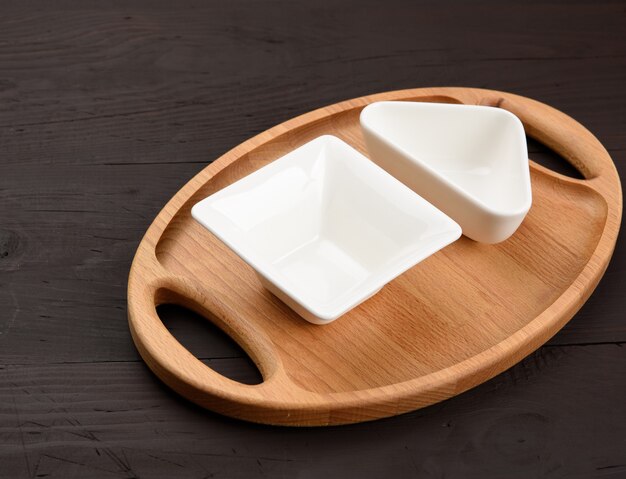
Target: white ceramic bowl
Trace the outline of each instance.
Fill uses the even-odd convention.
[[[531,189],[525,133],[521,121],[510,112],[492,107],[414,102],[379,102],[368,105],[362,112],[360,120],[371,159],[460,224],[465,235],[479,242],[495,243],[505,240],[516,231],[531,206]]]
[[[414,265],[460,237],[461,229],[455,222],[347,144],[333,136],[321,136],[201,201],[192,208],[192,216],[224,242],[256,271],[263,285],[311,323],[324,324],[334,320],[373,295],[387,283]]]

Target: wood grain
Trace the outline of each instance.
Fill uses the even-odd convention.
[[[436,478],[621,477],[625,463],[623,389],[626,361],[626,330],[623,292],[626,287],[626,255],[621,238],[602,282],[577,315],[538,352],[486,384],[446,402],[407,415],[358,425],[314,430],[275,429],[227,419],[192,406],[161,385],[140,361],[127,331],[126,280],[133,254],[152,218],[185,181],[229,149],[254,135],[303,112],[372,92],[432,85],[467,85],[515,92],[547,103],[581,121],[608,149],[622,177],[626,172],[626,45],[622,38],[626,15],[622,2],[612,0],[515,3],[485,0],[475,2],[335,1],[215,2],[143,0],[128,2],[6,0],[0,5],[0,354],[0,380],[4,393],[0,406],[0,478],[28,477],[25,455],[34,473],[51,478],[133,476],[125,467],[101,463],[101,446],[128,457],[128,465],[139,477],[379,477],[383,476]],[[196,329],[174,328],[174,334],[201,359],[234,357],[237,353],[208,334],[199,342]],[[541,430],[525,428],[528,416],[545,418]],[[81,437],[85,429],[101,439],[100,444]],[[543,162],[544,152],[530,149],[531,159]],[[46,436],[48,423],[63,430]]]
[[[274,428],[226,418],[186,402],[159,381],[141,361],[10,366],[0,370],[0,478],[36,477],[75,478],[90,477],[128,479],[132,477],[171,478],[329,477],[338,478],[350,475],[367,478],[394,477],[432,478],[445,477],[479,479],[486,477],[520,479],[532,477],[557,477],[583,479],[594,477],[622,478],[625,470],[626,409],[620,406],[626,393],[626,360],[623,347],[615,345],[543,347],[509,371],[460,396],[421,410],[384,420],[347,426],[323,428]]]
[[[151,369],[177,392],[203,406],[231,416],[263,423],[297,425],[325,425],[357,422],[395,415],[443,400],[480,383],[511,366],[552,337],[584,303],[600,280],[612,255],[621,220],[622,200],[620,181],[610,156],[594,136],[573,119],[543,104],[514,95],[488,90],[453,88],[431,88],[384,93],[342,102],[295,118],[239,145],[195,176],[161,210],[141,242],[131,268],[128,290],[129,323],[135,344]],[[582,173],[584,180],[569,179],[537,165],[532,166],[533,206],[524,223],[512,238],[494,247],[464,238],[394,280],[384,290],[334,323],[322,328],[306,323],[260,285],[252,269],[190,217],[190,208],[198,201],[320,135],[332,133],[365,153],[358,117],[364,105],[383,100],[425,101],[490,105],[509,110],[521,119],[528,134],[558,152]],[[206,368],[165,330],[154,308],[161,303],[181,304],[205,315],[239,342],[255,361],[265,381],[258,385],[241,385]]]

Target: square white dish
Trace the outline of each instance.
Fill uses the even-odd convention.
[[[459,223],[465,235],[479,242],[496,243],[505,240],[515,232],[530,209],[532,199],[526,139],[522,123],[514,114],[502,109],[484,106],[393,101],[372,103],[363,109],[360,119],[369,154],[372,160]]]
[[[309,322],[319,324],[329,323],[375,294],[387,283],[408,269],[460,237],[462,229],[454,221],[347,144],[332,135],[317,138],[210,196],[193,206],[192,216],[227,245],[256,271],[263,285]]]

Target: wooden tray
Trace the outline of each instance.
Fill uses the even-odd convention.
[[[226,415],[264,423],[291,425],[326,425],[358,422],[395,415],[440,401],[481,383],[515,364],[554,335],[586,301],[605,271],[615,245],[621,219],[622,199],[619,177],[607,151],[591,133],[567,115],[539,102],[503,92],[461,88],[431,88],[390,92],[354,99],[311,112],[270,129],[238,146],[201,171],[174,196],[154,220],[138,248],[129,276],[128,295],[129,324],[136,346],[149,367],[174,390],[198,404]],[[358,117],[365,104],[382,100],[403,100],[492,105],[509,110],[523,121],[527,134],[561,154],[583,174],[584,181],[565,177],[531,162],[533,205],[521,228],[507,241],[494,246],[476,243],[464,237],[391,282],[379,294],[327,327],[306,323],[261,286],[251,268],[190,217],[191,205],[319,135],[334,134],[365,153]],[[178,303],[207,317],[239,343],[256,363],[265,381],[258,385],[245,385],[223,377],[196,359],[168,332],[155,311],[156,304]]]

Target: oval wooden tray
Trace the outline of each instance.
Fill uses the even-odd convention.
[[[607,151],[591,133],[573,119],[544,104],[508,93],[468,88],[428,88],[382,93],[335,104],[287,121],[239,145],[200,172],[173,197],[155,219],[138,248],[130,273],[128,288],[129,324],[136,346],[149,367],[174,390],[198,404],[226,415],[262,423],[293,425],[326,425],[358,422],[399,414],[446,399],[481,383],[515,364],[554,335],[586,301],[605,271],[614,248],[620,224],[622,199],[619,177]],[[521,228],[507,241],[494,246],[476,243],[464,237],[389,283],[379,294],[327,327],[306,323],[261,286],[251,268],[190,217],[191,205],[319,135],[334,134],[366,154],[359,124],[359,113],[366,104],[382,100],[427,101],[491,105],[510,110],[523,121],[527,134],[551,148],[578,168],[585,180],[567,178],[531,162],[533,205]],[[159,319],[154,306],[164,303],[180,304],[202,314],[236,340],[255,361],[265,381],[258,385],[245,385],[225,378],[200,362],[171,335]]]

